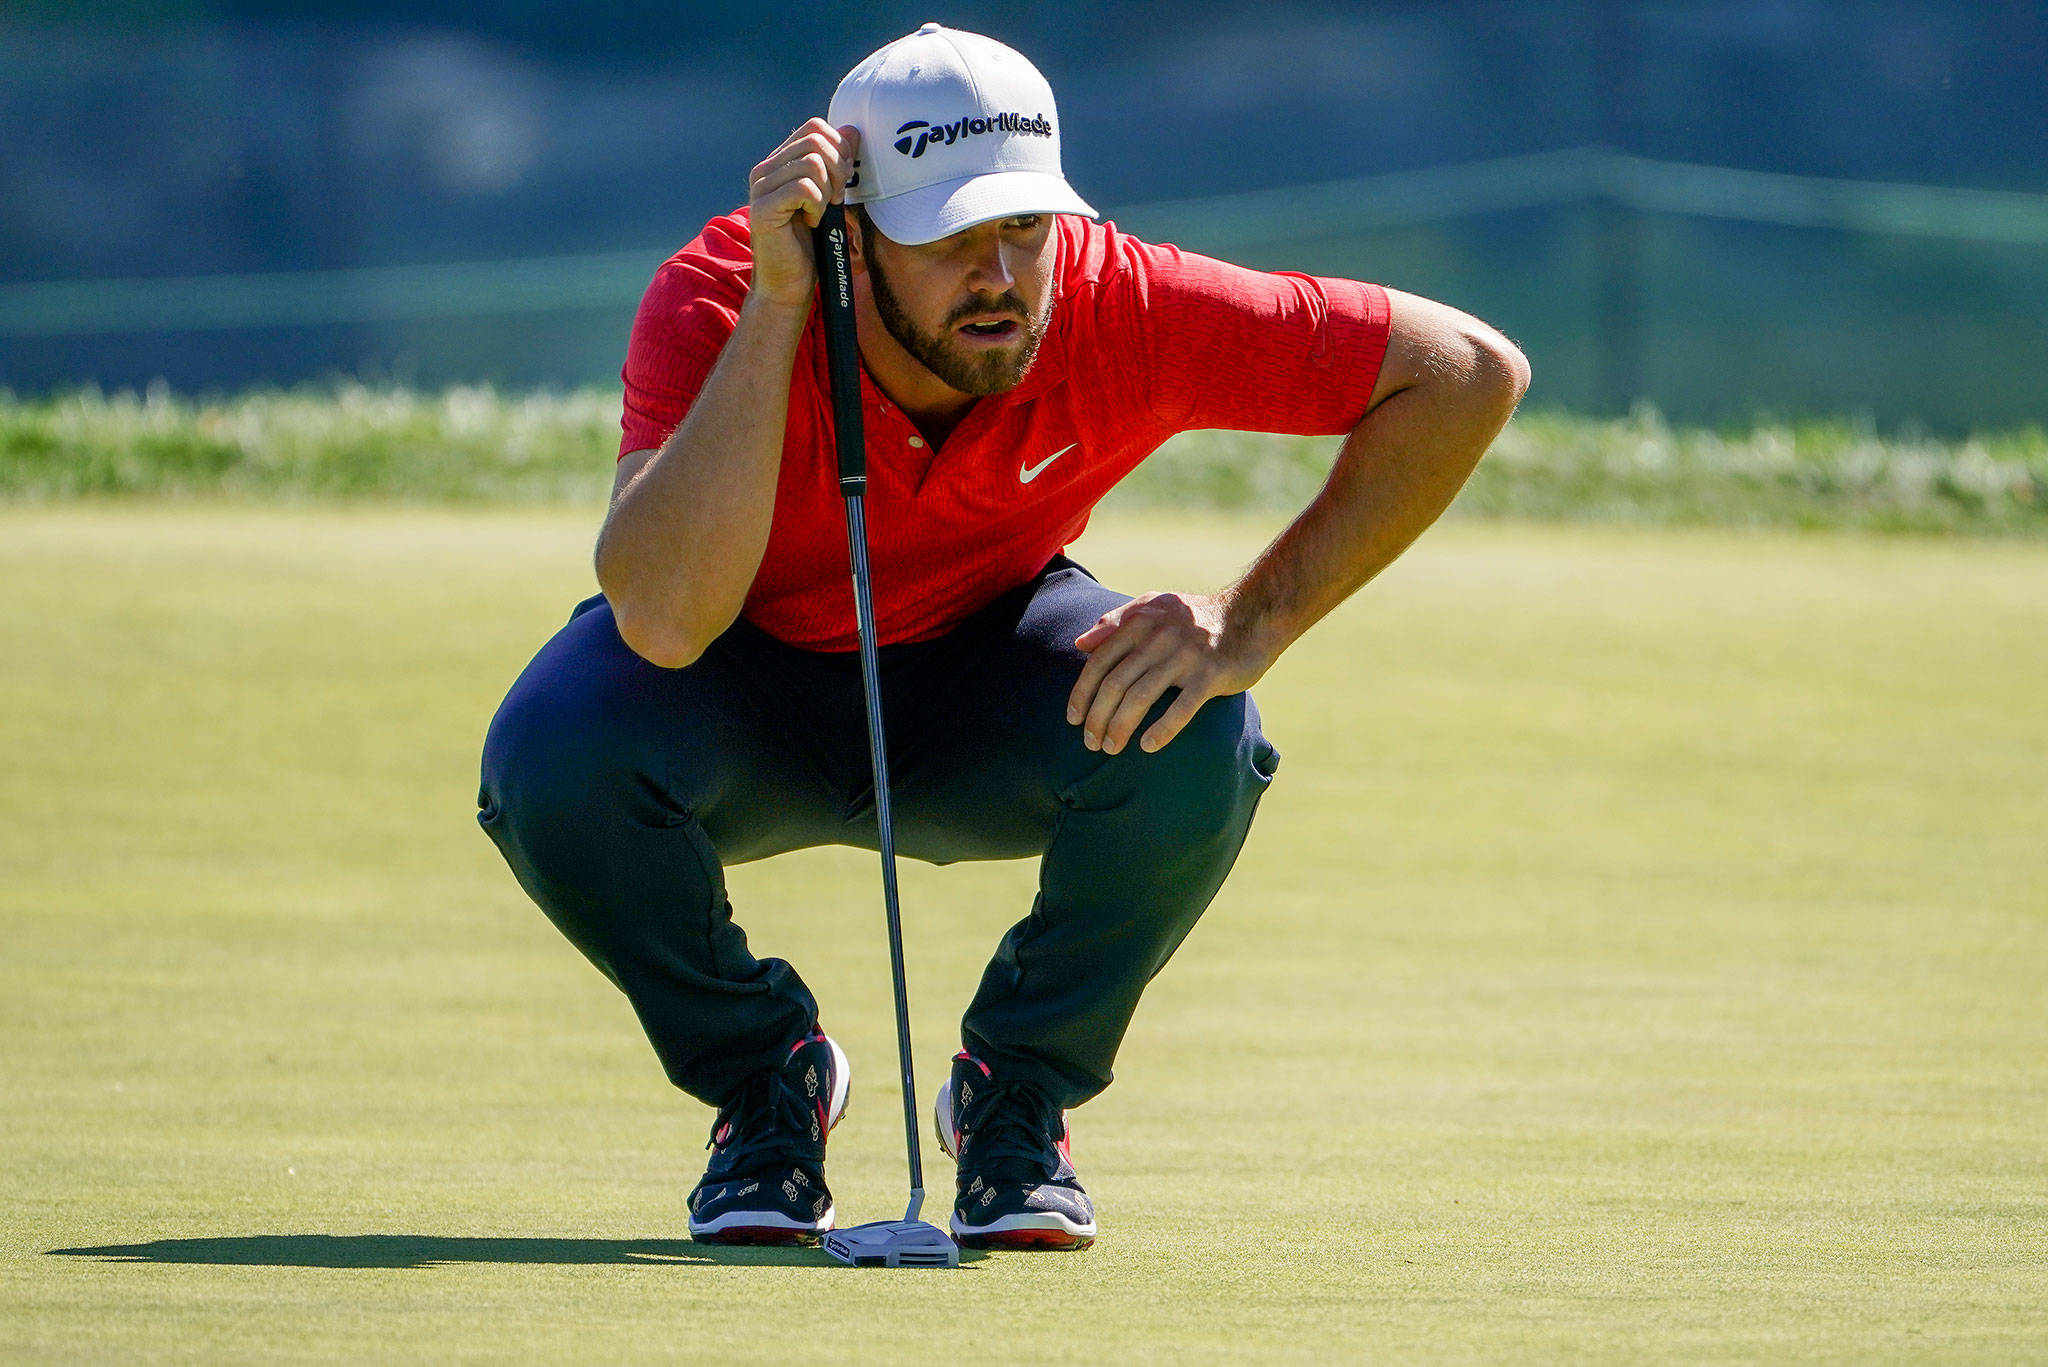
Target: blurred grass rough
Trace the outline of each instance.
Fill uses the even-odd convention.
[[[347,384],[194,399],[157,387],[144,394],[86,389],[41,400],[0,393],[0,500],[19,504],[102,498],[210,498],[294,502],[389,500],[440,503],[601,503],[610,485],[618,428],[618,396],[604,389],[506,395],[488,387],[457,387],[433,393]],[[1673,427],[1648,408],[1624,420],[1596,420],[1543,411],[1526,411],[1503,435],[1457,502],[1453,514],[1485,518],[1674,525],[1769,526],[2040,537],[2048,534],[2048,431],[2036,426],[1951,441],[1907,434],[1884,435],[1855,420],[1760,425],[1735,431]],[[1114,490],[1108,506],[1283,510],[1301,507],[1321,487],[1338,440],[1203,431],[1177,437]]]

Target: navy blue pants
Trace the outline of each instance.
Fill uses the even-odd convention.
[[[673,1084],[715,1107],[816,1024],[817,1004],[790,963],[752,956],[727,898],[723,867],[815,845],[879,848],[858,653],[803,652],[740,619],[687,668],[669,671],[646,662],[622,643],[607,602],[588,599],[518,678],[491,725],[483,754],[479,818],[527,892],[565,935],[627,995]],[[1088,749],[1064,710],[1085,658],[1072,642],[1103,613],[1129,599],[1057,556],[1029,583],[1007,593],[941,639],[882,647],[880,663],[897,850],[930,863],[1042,856],[1039,891],[1028,915],[1005,934],[964,1017],[963,1042],[1002,1074],[1038,1082],[1060,1105],[1077,1105],[1109,1084],[1114,1056],[1144,988],[1193,927],[1232,867],[1278,761],[1247,692],[1210,700],[1170,744],[1148,755],[1132,741],[1116,756]],[[1144,722],[1150,726],[1177,693],[1170,689]]]

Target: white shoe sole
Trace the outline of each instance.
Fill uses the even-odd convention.
[[[701,1223],[692,1218],[689,1223],[689,1232],[694,1237],[715,1236],[738,1230],[785,1232],[791,1235],[821,1234],[834,1229],[836,1212],[835,1207],[829,1206],[822,1215],[811,1221],[799,1221],[775,1211],[730,1211],[710,1221]]]
[[[955,1214],[949,1223],[956,1240],[967,1237],[983,1237],[1027,1231],[1043,1231],[1064,1234],[1079,1239],[1093,1239],[1098,1231],[1095,1222],[1076,1223],[1055,1212],[1031,1212],[1005,1216],[984,1225],[968,1225]]]

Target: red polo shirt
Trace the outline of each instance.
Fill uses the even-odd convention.
[[[1213,428],[1311,435],[1345,434],[1366,411],[1388,338],[1389,302],[1379,286],[1339,279],[1257,272],[1134,237],[1076,215],[1058,216],[1054,312],[1034,364],[1014,390],[979,400],[937,451],[863,372],[868,481],[866,508],[878,640],[883,644],[936,638],[1035,572],[1081,534],[1097,501],[1162,442],[1180,431]],[[743,606],[743,616],[782,641],[812,651],[857,649],[843,500],[837,482],[820,316],[814,310],[796,356],[774,512],[765,557]],[[715,220],[659,269],[637,313],[625,365],[622,452],[659,447],[682,420],[734,328],[752,272],[745,208]]]

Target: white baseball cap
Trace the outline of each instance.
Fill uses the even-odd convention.
[[[1067,185],[1061,166],[1058,116],[1050,86],[1030,61],[1011,48],[982,35],[929,23],[864,58],[840,83],[827,110],[831,124],[857,128],[861,147],[846,193],[847,202],[862,204],[886,238],[908,245],[926,244],[986,220],[1030,213],[1075,213],[1095,218],[1099,215]]]

